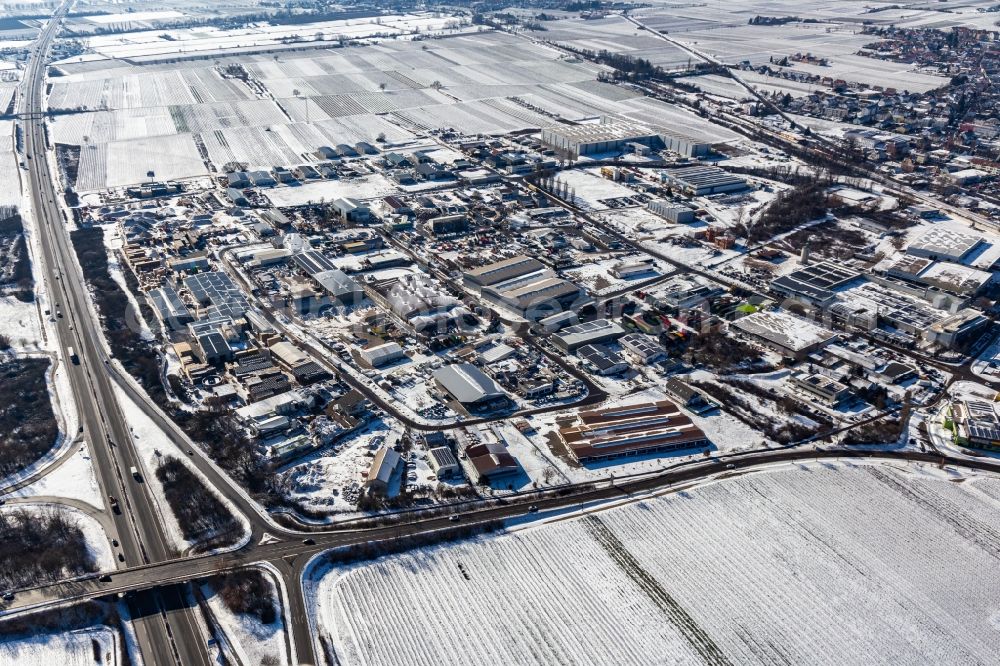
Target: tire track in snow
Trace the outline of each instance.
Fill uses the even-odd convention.
[[[588,530],[598,543],[619,566],[622,570],[670,620],[706,664],[714,666],[733,666],[733,664],[712,639],[687,612],[653,576],[645,570],[639,562],[618,538],[598,517],[591,515],[586,520]]]

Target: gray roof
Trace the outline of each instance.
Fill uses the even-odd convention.
[[[339,299],[348,296],[354,296],[362,292],[362,288],[352,278],[342,271],[337,269],[323,271],[316,273],[312,276],[320,285],[325,290],[332,296]]]
[[[507,397],[501,388],[489,377],[476,367],[468,363],[462,363],[444,366],[433,373],[434,379],[459,402],[467,404]]]

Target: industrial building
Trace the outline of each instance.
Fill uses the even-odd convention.
[[[936,224],[928,229],[906,247],[907,254],[919,257],[947,260],[959,263],[976,249],[983,241],[982,236],[968,233],[964,233]]]
[[[472,286],[480,288],[493,285],[533,273],[545,270],[546,266],[537,259],[523,255],[493,263],[464,272],[463,277],[466,283]]]
[[[776,350],[799,361],[837,338],[836,334],[812,322],[784,311],[773,310],[757,312],[738,319],[732,325],[736,329]]]
[[[922,333],[925,340],[949,349],[953,349],[959,347],[981,333],[984,329],[990,325],[990,319],[977,309],[967,308],[936,321]]]
[[[312,275],[315,280],[336,304],[353,305],[363,300],[365,294],[362,288],[355,280],[339,269],[321,271]]]
[[[654,200],[647,204],[648,210],[674,224],[688,224],[695,221],[695,212],[686,206],[677,204],[664,200]]]
[[[579,348],[576,353],[588,366],[593,373],[602,376],[610,376],[626,371],[629,367],[628,363],[616,352],[604,345],[596,344],[589,344]]]
[[[372,492],[384,494],[388,492],[390,483],[400,465],[401,455],[388,445],[382,447],[376,452],[366,476],[365,486]]]
[[[993,273],[946,261],[936,261],[928,258],[911,255],[904,255],[884,269],[886,275],[904,280],[916,284],[936,289],[964,297],[973,297],[994,279]]]
[[[617,340],[626,334],[626,330],[619,325],[607,319],[599,319],[564,328],[560,333],[553,336],[552,340],[555,345],[569,352],[573,352],[585,345],[600,344]]]
[[[859,273],[843,266],[827,261],[804,266],[771,282],[771,289],[781,295],[822,307],[832,303],[837,299],[834,290],[842,288],[861,277]]]
[[[241,317],[249,307],[247,299],[227,274],[219,271],[212,271],[187,277],[183,281],[184,287],[189,291],[194,301],[203,307],[199,314],[199,319],[212,319],[228,317],[234,319]]]
[[[661,171],[661,179],[666,183],[682,191],[690,196],[700,196],[745,190],[748,186],[743,178],[729,173],[720,168],[712,166],[694,166],[677,169]]]
[[[186,325],[195,319],[174,288],[168,285],[161,288],[150,290],[147,295],[153,305],[160,320],[170,330],[182,330]]]
[[[433,373],[433,377],[437,385],[465,408],[470,410],[485,411],[507,407],[510,403],[510,398],[495,382],[478,368],[470,363],[449,364],[440,368]]]
[[[632,147],[630,143],[657,149],[667,149],[688,157],[706,156],[712,148],[709,143],[681,133],[671,131],[657,130],[619,120],[602,118],[602,122],[597,124],[565,125],[543,128],[541,132],[542,142],[556,149],[567,151],[576,156],[622,152]]]
[[[405,356],[403,348],[397,342],[389,342],[365,348],[360,351],[361,357],[373,367],[379,367],[388,364]]]
[[[428,465],[438,479],[461,477],[461,469],[458,462],[450,448],[446,446],[442,446],[428,449],[427,458]]]
[[[704,447],[708,444],[707,437],[672,401],[663,401],[580,412],[579,423],[559,429],[559,437],[579,462],[586,463],[646,454]]]
[[[532,321],[547,317],[555,313],[567,310],[579,310],[594,302],[581,287],[565,279],[554,276],[539,276],[534,279],[527,280],[519,278],[484,288],[481,295],[488,300],[512,309],[522,316]]]
[[[619,342],[625,351],[643,365],[649,365],[667,359],[666,353],[662,346],[653,337],[639,333],[631,333],[620,338]]]

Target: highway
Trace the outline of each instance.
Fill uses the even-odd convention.
[[[163,520],[143,481],[129,474],[132,466],[142,469],[130,429],[121,413],[105,365],[100,325],[90,306],[84,280],[68,238],[65,219],[57,203],[59,191],[48,164],[48,151],[44,118],[44,92],[47,54],[63,17],[72,2],[68,0],[56,12],[33,44],[20,93],[25,160],[29,181],[31,206],[41,249],[41,263],[62,362],[67,371],[84,432],[92,451],[98,484],[105,495],[119,498],[120,512],[110,512],[117,542],[126,567],[164,561],[176,555],[162,531]],[[139,645],[148,664],[209,664],[202,636],[177,588],[163,592],[136,596],[131,605]],[[77,353],[78,362],[70,360],[67,348],[72,347]]]
[[[308,612],[301,584],[302,572],[312,557],[329,548],[389,540],[456,527],[449,517],[415,519],[408,515],[392,526],[364,529],[301,533],[278,526],[244,491],[216,467],[171,419],[123,374],[106,350],[99,319],[95,313],[66,230],[66,221],[58,204],[59,187],[50,167],[44,119],[45,63],[52,39],[72,0],[68,0],[39,35],[25,73],[20,100],[26,170],[30,185],[32,216],[37,227],[41,258],[62,365],[66,368],[86,438],[90,444],[97,480],[104,495],[119,498],[121,512],[107,511],[124,563],[106,582],[95,576],[18,591],[12,602],[0,604],[0,614],[22,613],[63,603],[126,592],[140,648],[146,664],[209,664],[205,635],[184,593],[189,581],[239,567],[267,561],[281,573],[288,601],[286,609],[293,663],[316,663],[314,641],[307,622]],[[192,450],[191,462],[206,476],[212,488],[230,502],[250,524],[250,539],[242,548],[217,555],[180,557],[164,533],[161,509],[145,483],[129,474],[130,467],[144,469],[130,429],[120,407],[116,390],[121,390],[149,416],[181,450]],[[788,461],[849,456],[948,464],[999,473],[1000,464],[908,452],[816,451],[799,448],[759,451],[725,457],[724,465],[716,460],[683,463],[663,472],[562,496],[520,497],[501,505],[467,510],[459,515],[459,525],[487,523],[526,515],[534,504],[542,513],[659,490],[680,484]],[[349,382],[389,412],[391,405],[352,376]],[[428,425],[394,414],[417,430],[451,429],[456,424]],[[683,271],[702,272],[657,254]],[[564,404],[529,411],[536,414],[568,407]],[[80,362],[72,363],[66,351],[73,346]],[[300,341],[318,360],[326,355]],[[605,224],[602,229],[633,244]],[[583,404],[592,404],[598,396],[594,392]],[[463,421],[467,425],[490,419]],[[262,542],[265,533],[274,537]]]

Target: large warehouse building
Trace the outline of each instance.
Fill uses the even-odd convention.
[[[694,166],[661,172],[661,179],[691,196],[699,196],[744,190],[748,187],[745,180],[714,166]]]
[[[603,118],[600,124],[585,124],[572,126],[562,125],[542,129],[541,141],[555,148],[567,151],[577,156],[605,153],[621,152],[631,144],[638,144],[657,149],[667,149],[688,157],[696,157],[709,154],[711,147],[710,143],[682,133],[646,127],[618,120]]]
[[[705,433],[699,428],[670,401],[664,400],[657,402],[586,411],[579,413],[579,423],[559,429],[559,436],[579,462],[586,463],[646,454],[704,447],[709,443]]]

